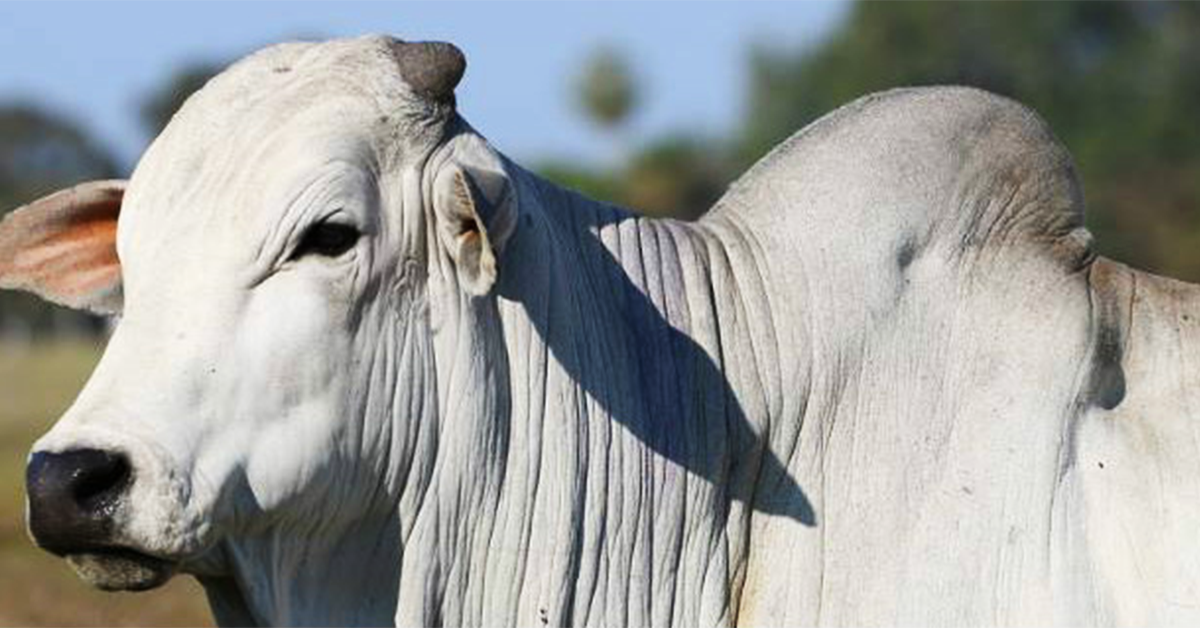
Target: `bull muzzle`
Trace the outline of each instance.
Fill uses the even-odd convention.
[[[28,521],[31,534],[42,548],[59,555],[65,555],[106,542],[111,534],[113,513],[130,483],[130,466],[126,457],[118,453],[89,449],[82,449],[60,453],[37,452],[31,456],[27,469]]]
[[[133,481],[131,465],[123,453],[92,449],[79,449],[58,453],[40,452],[32,454],[27,468],[28,522],[30,534],[38,545],[47,551],[66,558],[82,578],[97,587],[108,590],[134,590],[151,588],[165,582],[173,572],[173,566],[168,562],[113,543],[115,518]]]

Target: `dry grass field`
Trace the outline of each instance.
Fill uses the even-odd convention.
[[[212,625],[201,588],[189,578],[177,578],[161,589],[140,594],[109,594],[94,590],[77,579],[65,562],[35,548],[24,529],[24,506],[23,471],[26,455],[33,441],[47,430],[73,399],[100,356],[101,347],[78,341],[62,341],[25,347],[0,343],[0,626],[167,626]]]

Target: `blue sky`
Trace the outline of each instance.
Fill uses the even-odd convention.
[[[383,32],[409,39],[444,39],[458,44],[468,56],[468,72],[459,90],[460,108],[471,123],[511,156],[526,161],[553,156],[599,162],[611,157],[612,145],[581,118],[572,104],[571,84],[588,53],[602,45],[616,46],[631,58],[643,88],[643,102],[627,132],[630,142],[676,130],[719,135],[738,125],[748,52],[754,44],[799,51],[814,45],[847,14],[845,2],[705,2],[701,3],[393,2],[0,2],[0,102],[22,100],[40,103],[81,123],[128,164],[137,158],[147,141],[137,119],[137,103],[185,62],[230,60],[266,44],[297,37],[331,37]]]

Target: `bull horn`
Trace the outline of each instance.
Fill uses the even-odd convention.
[[[404,42],[398,41],[392,44],[392,50],[400,71],[401,76],[418,96],[442,104],[453,104],[455,88],[461,79],[465,70],[466,62],[463,54],[455,45],[444,42]]]

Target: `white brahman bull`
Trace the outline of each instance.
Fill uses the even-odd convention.
[[[643,219],[557,188],[501,157],[455,113],[453,90],[465,66],[454,46],[373,38],[271,47],[233,66],[192,97],[144,156],[131,181],[86,184],[22,208],[0,224],[0,282],[67,305],[123,315],[106,353],[75,405],[33,449],[27,472],[32,536],[101,589],[148,589],[183,571],[201,579],[223,624],[578,625],[1176,625],[1200,622],[1200,289],[1096,257],[1082,221],[1083,202],[1068,155],[1034,113],[1011,101],[963,88],[898,90],[864,98],[811,125],[765,158],[698,223]]]

